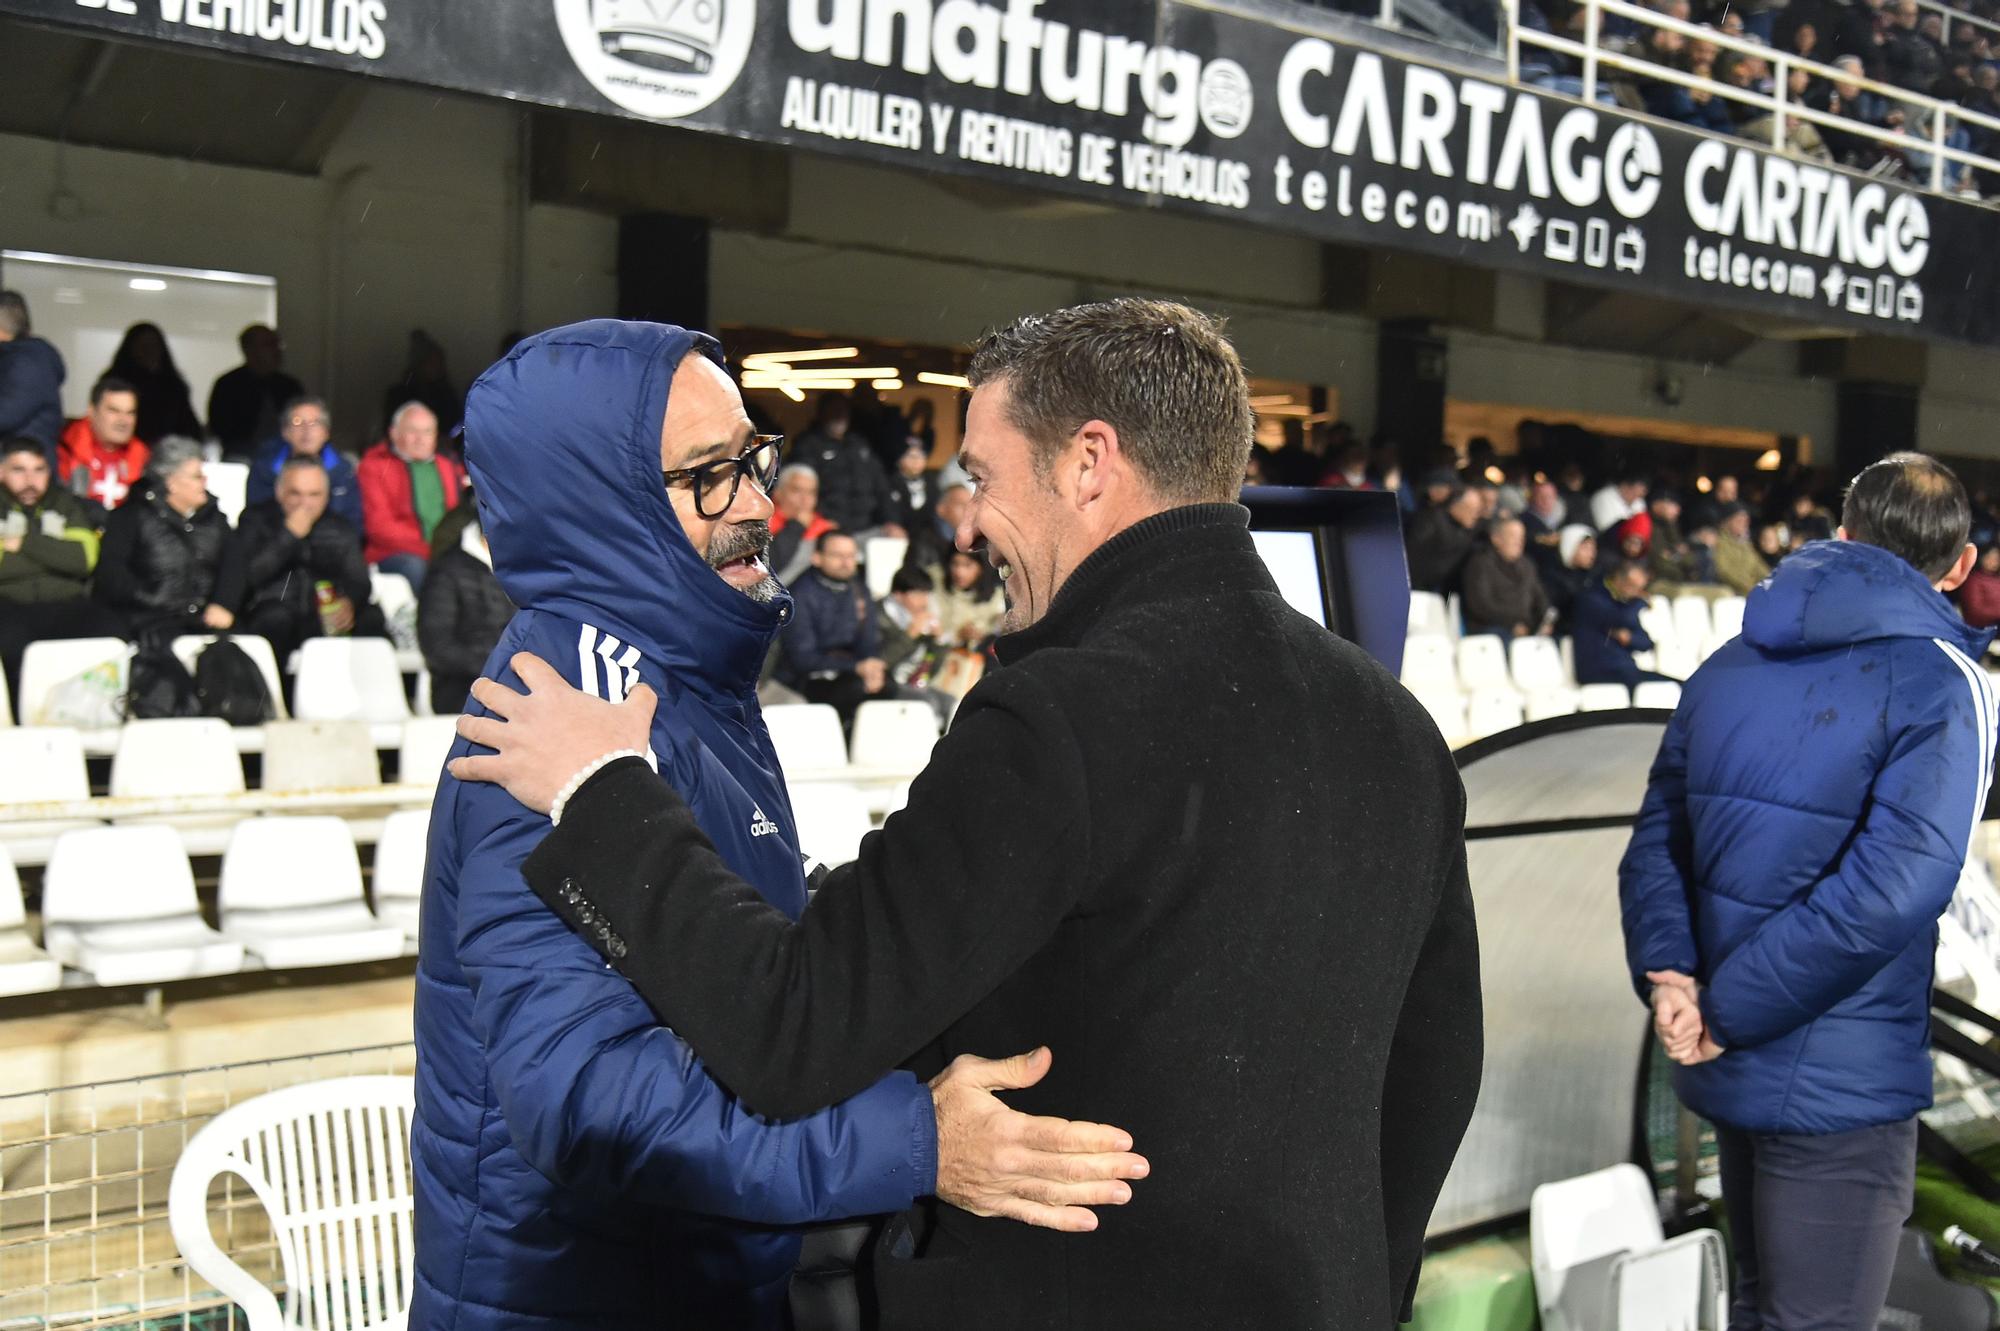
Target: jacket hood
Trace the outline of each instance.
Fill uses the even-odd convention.
[[[1993,637],[1992,631],[1970,628],[1912,564],[1885,549],[1853,541],[1831,540],[1811,543],[1787,559],[1749,595],[1742,634],[1749,643],[1769,653],[1798,654],[1888,638],[1938,638],[1962,646],[1976,661]]]
[[[687,540],[661,480],[660,438],[674,372],[691,350],[723,363],[720,344],[705,335],[669,325],[596,320],[547,331],[523,341],[476,380],[467,394],[463,443],[496,575],[514,605],[584,622],[640,648],[684,683],[732,694],[753,688],[771,638],[791,615],[790,595],[757,604],[723,581]]]

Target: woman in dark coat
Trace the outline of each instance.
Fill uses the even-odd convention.
[[[171,434],[198,440],[204,437],[204,429],[193,408],[188,384],[178,370],[163,332],[149,321],[131,325],[117,349],[107,374],[134,386],[138,397],[137,437],[154,446]]]
[[[92,592],[98,602],[124,619],[126,638],[228,631],[233,627],[243,592],[244,578],[241,552],[227,521],[207,492],[199,444],[171,436],[157,447],[139,493],[110,515],[104,534]]]

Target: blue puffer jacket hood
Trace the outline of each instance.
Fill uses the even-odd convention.
[[[417,1115],[412,1129],[418,1270],[410,1329],[651,1331],[661,1325],[778,1328],[801,1223],[902,1210],[934,1186],[935,1126],[927,1087],[897,1072],[841,1105],[806,1118],[776,1123],[746,1112],[629,986],[530,891],[519,870],[549,824],[497,788],[443,777],[433,806],[422,905],[416,1003]],[[713,341],[678,328],[601,321],[527,339],[475,383],[468,396],[466,450],[501,584],[520,609],[485,665],[485,674],[520,689],[509,663],[516,652],[534,652],[583,690],[617,701],[643,680],[659,694],[650,750],[731,869],[791,915],[803,911],[806,893],[792,811],[754,692],[759,665],[790,601],[756,604],[726,584],[686,540],[661,482],[660,441],[672,374],[690,348],[717,357]]]
[[[1628,965],[1642,998],[1651,990],[1645,973],[1671,969],[1697,978],[1709,1031],[1727,1051],[1711,1062],[1676,1070],[1676,1087],[1686,1104],[1710,1119],[1753,1132],[1821,1134],[1902,1121],[1930,1104],[1929,999],[1938,917],[1950,906],[1993,771],[2000,704],[1980,660],[1993,634],[1967,627],[1919,571],[1891,552],[1851,541],[1813,543],[1784,561],[1747,601],[1743,636],[1719,649],[1689,681],[1664,737],[1620,876]]]

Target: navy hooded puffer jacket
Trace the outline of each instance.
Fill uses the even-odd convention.
[[[1676,970],[1697,977],[1709,1030],[1727,1052],[1711,1062],[1675,1070],[1683,1103],[1707,1118],[1756,1133],[1825,1134],[1905,1120],[1930,1105],[1929,1004],[1937,921],[1951,900],[1995,763],[1996,692],[1978,663],[1993,634],[1969,628],[1915,568],[1889,551],[1850,541],[1814,543],[1788,559],[1748,599],[1743,636],[1722,648],[1690,679],[1663,741],[1620,877],[1628,963],[1642,998],[1650,992],[1647,971]]]
[[[904,1209],[935,1185],[935,1127],[928,1088],[900,1072],[829,1111],[777,1124],[740,1108],[620,976],[531,893],[519,869],[549,825],[496,786],[462,785],[446,775],[434,802],[423,901],[415,1018],[418,1059],[415,1165],[417,1267],[411,1331],[555,1328],[778,1327],[800,1239],[777,1226]],[[526,340],[474,384],[467,401],[466,448],[500,582],[519,609],[485,671],[520,688],[507,663],[516,651],[536,652],[584,690],[617,700],[643,679],[661,697],[651,743],[661,773],[682,793],[731,867],[794,916],[807,898],[792,813],[753,691],[759,667],[790,603],[756,604],[722,581],[685,539],[661,480],[660,436],[672,375],[689,348],[720,358],[712,340],[673,327],[597,321]]]

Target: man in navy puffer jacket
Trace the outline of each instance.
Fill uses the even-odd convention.
[[[432,808],[416,993],[416,1279],[411,1331],[595,1328],[611,1331],[781,1327],[800,1236],[779,1226],[901,1210],[934,1189],[940,1149],[931,1088],[900,1071],[822,1113],[778,1123],[744,1110],[614,969],[530,892],[519,868],[550,826],[495,785],[464,785],[445,775]],[[770,641],[790,612],[790,600],[761,562],[770,507],[759,480],[725,468],[704,521],[662,479],[665,446],[685,465],[754,457],[750,427],[712,339],[673,327],[596,321],[527,339],[475,383],[466,403],[466,449],[499,582],[519,610],[486,664],[487,677],[510,680],[514,653],[534,652],[592,694],[619,700],[644,683],[660,698],[647,756],[687,799],[723,856],[774,905],[797,917],[807,898],[791,805],[753,690]],[[707,390],[669,396],[685,358]]]
[[[1950,903],[1995,763],[1996,692],[1978,662],[1993,634],[1968,628],[1940,593],[1957,587],[1972,567],[1967,498],[1956,476],[1931,458],[1898,453],[1864,470],[1849,489],[1841,540],[1810,544],[1750,595],[1742,637],[1722,648],[1690,679],[1663,741],[1620,877],[1629,967],[1679,1068],[1675,1086],[1685,1104],[1717,1125],[1737,1273],[1732,1331],[1875,1327],[1912,1197],[1917,1113],[1930,1105],[1929,1000],[1937,919]]]

